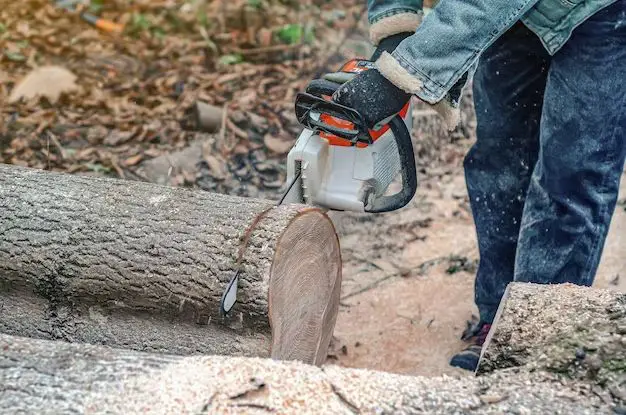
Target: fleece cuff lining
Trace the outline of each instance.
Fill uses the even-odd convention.
[[[382,75],[399,88],[410,94],[416,95],[421,91],[423,86],[422,81],[409,73],[392,55],[387,52],[383,52],[381,56],[375,63],[376,67]],[[443,119],[449,131],[454,130],[459,123],[460,119],[460,109],[452,105],[453,104],[446,98],[434,104],[429,104]]]
[[[392,35],[405,32],[414,32],[420,24],[422,19],[421,15],[414,13],[399,13],[382,19],[374,23],[370,27],[370,40],[374,46],[377,46],[381,40]]]

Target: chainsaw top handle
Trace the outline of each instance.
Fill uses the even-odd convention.
[[[319,131],[345,139],[354,145],[359,142],[371,145],[374,141],[371,136],[364,117],[356,110],[312,94],[312,93],[305,92],[296,94],[296,100],[295,111],[298,121],[307,128],[314,131]],[[340,120],[347,122],[346,128],[343,128],[337,124],[332,125],[323,121],[323,114],[328,115]]]

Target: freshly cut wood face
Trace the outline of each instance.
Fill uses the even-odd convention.
[[[337,237],[332,224],[323,213],[312,210],[296,217],[278,241],[271,272],[269,292],[269,311],[272,330],[272,357],[279,357],[291,360],[311,361],[318,365],[324,362],[337,317],[341,283],[341,259]]]
[[[7,309],[0,314],[0,332],[21,336],[108,345],[142,351],[181,354],[207,354],[294,359],[317,364],[323,362],[334,327],[338,307],[341,278],[341,261],[338,238],[331,221],[321,210],[299,205],[276,206],[273,201],[242,198],[138,182],[87,177],[0,165],[0,298]],[[237,302],[226,319],[219,313],[221,297],[231,277],[239,269],[240,277]]]

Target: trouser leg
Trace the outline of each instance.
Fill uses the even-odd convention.
[[[549,57],[535,35],[519,23],[511,29],[482,54],[474,79],[474,96],[477,121],[477,141],[468,153],[464,163],[466,182],[476,229],[480,258],[475,285],[475,299],[483,322],[491,322],[507,284],[513,280],[516,248],[524,202],[531,175],[538,156],[539,128]]]
[[[588,286],[593,283],[616,202],[626,154],[626,25],[622,18],[626,15],[626,1],[619,1],[580,25],[562,51],[554,56],[548,75],[540,132],[540,153],[531,181],[523,214],[515,267],[515,280],[539,283],[559,283],[568,282]]]

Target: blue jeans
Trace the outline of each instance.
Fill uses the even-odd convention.
[[[626,11],[626,2],[620,1],[591,17],[576,29],[571,38],[559,52],[550,57],[536,36],[520,23],[513,26],[481,55],[474,79],[474,95],[477,120],[477,140],[464,161],[466,182],[477,233],[480,261],[475,284],[475,298],[482,322],[492,322],[505,288],[512,281],[552,284],[568,282],[588,286],[593,283],[616,202],[626,154]]]

